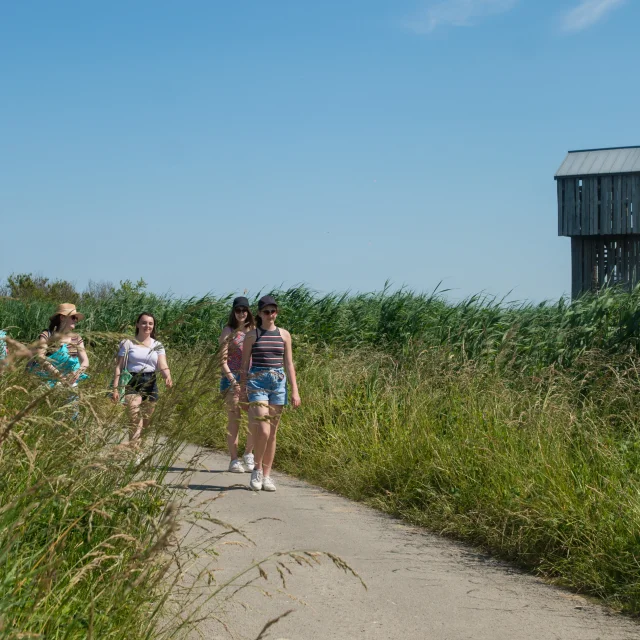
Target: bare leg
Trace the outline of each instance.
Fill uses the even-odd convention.
[[[253,452],[253,435],[249,424],[246,435],[246,441],[244,451],[244,455],[249,454]],[[239,407],[241,411],[248,412],[249,406],[247,402],[239,402]]]
[[[253,438],[255,461],[255,469],[262,469],[263,458],[266,452],[270,431],[270,426],[269,405],[265,402],[251,403],[249,409],[249,427]]]
[[[142,427],[144,431],[150,426],[151,418],[155,410],[155,403],[148,401],[142,403],[141,412],[143,417],[142,422]]]
[[[130,420],[129,442],[133,442],[139,439],[143,426],[143,420],[141,414],[141,407],[142,399],[141,395],[129,394],[125,397],[125,401],[128,407]]]
[[[264,455],[262,459],[262,468],[265,477],[269,478],[276,450],[276,439],[277,431],[283,410],[283,406],[269,405],[270,425],[269,435]]]
[[[229,389],[226,393],[225,401],[227,410],[228,421],[227,426],[227,441],[228,449],[231,459],[234,460],[238,458],[238,435],[239,431],[241,414],[238,395],[233,389]]]
[[[128,406],[131,420],[130,434],[129,438],[130,442],[135,442],[140,440],[143,430],[149,426],[151,417],[155,409],[154,403],[142,402],[142,396],[132,394],[125,397]]]

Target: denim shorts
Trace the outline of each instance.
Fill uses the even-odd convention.
[[[282,406],[287,405],[287,382],[286,375],[283,368],[279,368],[275,369],[262,367],[252,367],[249,373],[249,377],[246,385],[249,402],[265,402],[271,405]]]
[[[231,382],[226,376],[222,376],[220,383],[220,392],[225,393],[229,390],[231,386]],[[241,374],[232,372],[232,373],[237,383]]]
[[[133,394],[141,396],[143,401],[157,402],[159,395],[156,374],[155,372],[132,372],[132,376],[125,388],[125,395]]]

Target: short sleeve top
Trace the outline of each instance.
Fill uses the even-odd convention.
[[[67,350],[70,356],[77,357],[79,348],[84,348],[84,344],[80,335],[76,334],[71,334],[66,336],[64,342],[67,346]],[[55,340],[47,345],[47,355],[50,355],[59,349],[61,343]],[[38,336],[42,340],[49,341],[53,335],[49,330],[45,330]]]
[[[118,357],[126,357],[126,368],[129,372],[136,373],[151,373],[157,371],[158,361],[158,357],[165,354],[165,349],[161,342],[152,339],[151,347],[128,340],[121,341],[118,353]]]

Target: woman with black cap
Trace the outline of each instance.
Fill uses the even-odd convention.
[[[241,402],[241,391],[239,380],[243,354],[243,343],[248,332],[254,329],[255,323],[249,308],[249,302],[246,297],[241,296],[234,299],[230,315],[219,339],[222,375],[220,389],[225,398],[228,418],[227,427],[227,443],[230,456],[229,472],[236,473],[251,472],[254,468],[254,457],[252,453],[252,436],[250,430],[247,436],[245,451],[242,462],[238,459],[238,439],[241,417],[241,410],[247,410],[246,402]]]
[[[287,377],[291,386],[292,406],[299,407],[300,401],[295,370],[292,358],[291,337],[289,332],[275,326],[279,306],[273,297],[266,295],[259,300],[257,326],[255,330],[248,333],[244,343],[242,366],[242,381],[246,386],[249,403],[249,428],[253,435],[255,459],[255,467],[251,475],[250,488],[255,491],[275,491],[276,487],[270,476],[276,448],[276,435],[283,408],[287,403]]]

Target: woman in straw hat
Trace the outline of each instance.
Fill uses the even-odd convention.
[[[48,329],[42,331],[39,337],[39,343],[36,362],[32,369],[36,374],[46,379],[49,386],[53,386],[58,382],[65,380],[72,386],[76,386],[79,381],[88,376],[84,373],[89,366],[89,362],[81,336],[75,332],[76,324],[85,317],[78,312],[74,304],[64,303],[58,306],[55,314],[51,316]]]

